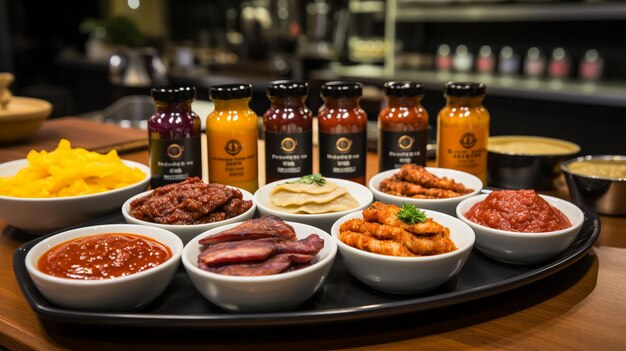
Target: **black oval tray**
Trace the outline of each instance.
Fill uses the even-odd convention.
[[[293,310],[269,313],[244,314],[227,312],[212,304],[199,294],[181,266],[167,290],[148,305],[136,311],[119,313],[73,310],[57,306],[46,300],[37,289],[28,274],[25,265],[25,256],[30,249],[47,236],[35,239],[18,248],[14,256],[14,269],[20,287],[29,304],[41,318],[58,322],[118,326],[132,325],[137,326],[202,327],[261,326],[323,323],[389,316],[452,305],[485,297],[517,288],[554,274],[580,259],[591,249],[599,236],[601,222],[595,214],[585,211],[585,220],[576,241],[562,253],[548,262],[537,265],[510,265],[493,260],[474,250],[458,275],[437,289],[422,294],[400,295],[382,293],[368,287],[350,275],[338,254],[329,276],[321,288],[312,298]],[[86,223],[80,226],[124,222],[120,213]]]

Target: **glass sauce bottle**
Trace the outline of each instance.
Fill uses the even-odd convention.
[[[444,95],[447,100],[447,104],[441,110],[438,115],[437,142],[437,161],[438,167],[455,169],[473,174],[482,180],[486,185],[487,167],[487,145],[489,134],[490,114],[482,103],[485,96],[486,86],[482,83],[450,82],[445,85]]]
[[[308,94],[308,86],[307,82],[283,81],[274,81],[267,86],[267,95],[271,102],[271,106],[265,113],[263,117],[263,125],[265,144],[265,161],[266,183],[282,179],[307,175],[312,173],[312,112],[304,105]]]
[[[403,164],[411,163],[426,166],[428,131],[428,113],[421,104],[423,96],[423,85],[419,83],[407,82],[389,82],[384,85],[387,98],[387,104],[380,112],[378,116],[378,133],[379,171],[400,168]]]
[[[258,135],[257,114],[248,106],[252,95],[252,86],[248,84],[228,84],[210,87],[210,99],[215,103],[215,110],[206,118],[207,151],[209,174],[209,181],[238,187],[254,193],[258,187],[257,139]]]
[[[364,110],[360,108],[359,99],[362,94],[362,84],[353,82],[327,82],[321,88],[321,94],[325,104],[320,107],[318,115],[319,129],[319,162],[321,174],[327,177],[332,177],[346,179],[365,185],[367,129],[367,116]]]
[[[191,104],[196,95],[195,87],[164,87],[151,89],[151,94],[155,102],[157,111],[148,120],[149,150],[149,161],[151,172],[151,184],[152,188],[182,181],[189,177],[202,177],[201,148],[201,122],[199,116],[192,111]]]

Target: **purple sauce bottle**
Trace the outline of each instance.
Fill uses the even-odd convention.
[[[202,177],[201,148],[201,121],[198,115],[192,111],[191,104],[196,96],[195,87],[161,87],[151,89],[151,95],[155,102],[157,111],[148,120],[149,147],[151,176],[151,186],[154,188],[168,184],[181,182],[189,177]]]

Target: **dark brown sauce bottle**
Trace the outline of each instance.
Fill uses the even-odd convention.
[[[367,116],[364,110],[360,107],[359,100],[362,94],[362,84],[354,82],[337,82],[326,82],[321,89],[321,93],[324,103],[320,108],[318,115],[319,125],[319,143],[320,153],[319,157],[320,173],[325,176],[346,179],[365,185],[366,162],[367,152]]]
[[[270,108],[266,111],[263,117],[263,125],[265,144],[265,161],[266,183],[288,178],[305,176],[312,173],[312,113],[305,104],[308,93],[308,86],[307,82],[283,81],[274,81],[267,86],[267,94],[271,104]]]

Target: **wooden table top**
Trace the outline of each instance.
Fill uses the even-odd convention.
[[[42,320],[33,312],[20,291],[13,269],[12,259],[16,248],[34,237],[21,234],[0,222],[0,297],[0,345],[11,350],[109,350],[113,349],[162,350],[168,349],[201,350],[213,349],[226,350],[268,349],[275,350],[365,349],[386,350],[414,350],[418,349],[441,350],[459,349],[554,350],[617,350],[626,348],[626,239],[626,217],[601,216],[601,232],[599,240],[591,252],[576,263],[560,272],[539,281],[511,291],[471,302],[428,311],[347,323],[337,323],[311,326],[221,329],[125,328],[68,325]],[[124,158],[146,163],[148,155],[146,150],[124,154]],[[368,157],[367,175],[368,179],[377,172],[376,154],[370,153]],[[557,195],[567,196],[562,192]]]

